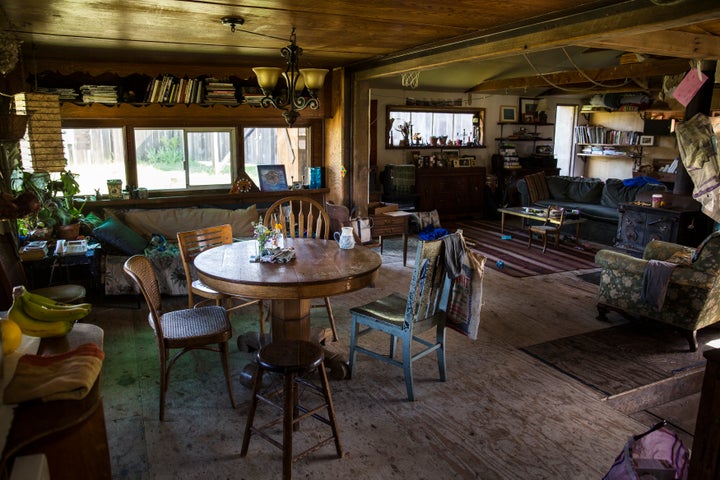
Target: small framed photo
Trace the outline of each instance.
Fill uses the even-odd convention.
[[[500,122],[505,123],[513,123],[518,121],[518,107],[514,106],[504,105],[500,107]]]
[[[520,115],[522,116],[523,122],[528,123],[535,123],[537,119],[539,99],[535,98],[522,98],[522,96],[519,100]]]
[[[653,146],[654,144],[654,136],[648,135],[644,135],[640,136],[639,144],[642,146]]]
[[[459,158],[459,150],[444,150],[443,153],[444,159],[445,161],[443,166],[454,166],[456,162]]]
[[[279,191],[288,190],[288,186],[286,177],[285,166],[283,165],[257,165],[258,176],[260,185],[260,190],[264,192],[273,191]]]
[[[475,166],[475,162],[476,158],[475,156],[467,155],[463,155],[459,160],[459,166],[462,167],[471,167]]]

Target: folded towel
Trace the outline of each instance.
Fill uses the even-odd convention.
[[[664,302],[671,275],[677,264],[672,262],[656,260],[649,260],[646,266],[643,274],[641,292],[641,300],[658,311],[662,309]]]
[[[80,346],[74,350],[55,355],[23,355],[19,360],[13,377],[5,388],[3,401],[7,404],[13,404],[36,399],[47,401],[69,399],[82,399],[88,394],[99,375],[104,357],[104,352],[95,344],[89,343]]]

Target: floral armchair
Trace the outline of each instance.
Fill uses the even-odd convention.
[[[597,307],[599,320],[605,320],[608,310],[616,310],[624,314],[632,314],[669,324],[686,331],[690,349],[695,352],[698,347],[696,331],[720,320],[720,232],[714,232],[696,249],[663,241],[653,240],[646,246],[642,259],[610,250],[601,250],[596,254],[595,261],[602,269],[601,273]],[[660,260],[677,264],[670,276],[663,305],[659,310],[642,298],[643,278],[646,266],[651,259]]]

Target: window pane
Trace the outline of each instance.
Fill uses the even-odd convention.
[[[135,143],[139,186],[150,190],[165,189],[181,189],[187,186],[184,164],[183,130],[165,130],[135,129]]]
[[[187,139],[189,182],[190,186],[216,185],[232,183],[232,147],[230,131],[221,132],[213,131],[187,131]]]
[[[259,184],[256,165],[273,165],[280,164],[285,165],[286,178],[289,186],[294,181],[301,181],[305,184],[309,183],[309,178],[304,178],[306,169],[309,165],[309,154],[310,150],[309,139],[310,128],[244,128],[245,170],[259,188]]]
[[[77,175],[76,179],[80,185],[80,193],[85,195],[99,193],[103,195],[107,195],[107,179],[120,179],[126,184],[124,140],[123,128],[67,128],[62,130],[65,156],[68,162],[67,169]]]

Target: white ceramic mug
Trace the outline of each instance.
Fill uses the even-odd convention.
[[[339,242],[339,247],[342,249],[352,249],[355,244],[352,227],[342,227],[342,232],[335,232],[334,235],[335,240]]]

